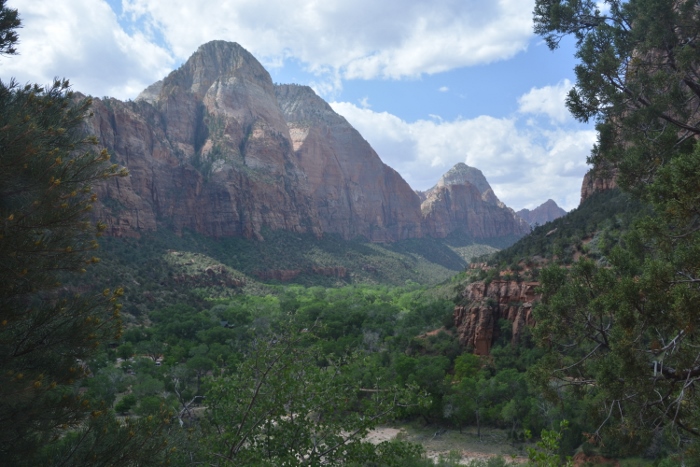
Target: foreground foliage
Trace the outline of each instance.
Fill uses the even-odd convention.
[[[535,11],[536,29],[553,48],[564,35],[574,35],[578,46],[577,82],[566,103],[579,120],[596,119],[600,139],[590,158],[601,173],[616,176],[621,187],[653,208],[653,214],[642,218],[608,255],[606,264],[586,260],[575,265],[570,271],[554,267],[542,273],[544,300],[536,313],[538,341],[552,350],[541,364],[540,386],[554,396],[571,387],[579,397],[595,400],[597,428],[592,432],[592,441],[605,441],[608,451],[615,454],[644,451],[654,457],[673,445],[687,448],[687,455],[693,457],[700,434],[700,402],[696,388],[700,374],[700,342],[697,337],[700,272],[700,218],[697,210],[700,199],[700,148],[695,141],[700,134],[697,106],[700,101],[700,54],[697,42],[700,37],[700,10],[695,1],[641,0],[605,1],[603,12],[594,2],[538,0]],[[554,387],[547,374],[558,378]]]
[[[95,142],[81,137],[81,125],[90,102],[86,100],[76,103],[67,82],[57,82],[47,88],[0,83],[0,217],[2,224],[0,235],[0,256],[3,262],[0,299],[0,457],[9,462],[17,456],[28,455],[63,427],[77,426],[91,409],[74,390],[74,383],[85,375],[85,367],[80,363],[90,357],[101,343],[119,338],[118,307],[115,302],[119,292],[106,290],[100,294],[78,295],[63,288],[60,281],[67,272],[80,273],[94,261],[95,235],[101,228],[90,221],[88,213],[95,198],[91,184],[105,178],[121,174],[117,168],[106,163],[109,157],[106,153],[96,153],[90,148]]]

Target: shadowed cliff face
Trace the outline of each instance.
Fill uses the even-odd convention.
[[[457,230],[481,239],[527,233],[515,220],[516,216],[496,198],[480,171],[462,164],[450,171],[430,193],[421,208],[421,199],[394,170],[384,164],[358,132],[307,86],[275,85],[262,65],[238,44],[215,40],[200,47],[184,65],[148,88],[133,102],[96,99],[87,127],[112,154],[113,162],[127,167],[131,175],[99,187],[100,201],[95,213],[109,225],[108,234],[131,236],[165,226],[178,232],[188,228],[208,236],[242,236],[260,239],[263,228],[316,234],[336,233],[347,239],[363,236],[372,241],[393,241],[430,235],[441,238]]]
[[[457,230],[479,239],[524,235],[530,232],[529,225],[498,199],[480,170],[459,163],[443,176],[436,186],[424,193],[421,207],[423,218],[423,229],[425,233],[438,238],[442,238]]]
[[[544,203],[533,210],[523,209],[516,213],[531,226],[538,225],[543,225],[560,217],[564,216],[567,212],[558,206],[553,200],[549,199]]]

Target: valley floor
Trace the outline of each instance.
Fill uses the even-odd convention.
[[[458,430],[446,430],[442,428],[430,427],[423,427],[410,424],[378,427],[370,432],[367,439],[374,443],[399,439],[419,444],[425,448],[427,457],[435,461],[441,457],[453,459],[458,454],[460,458],[459,463],[465,465],[475,459],[486,459],[500,455],[510,462],[518,464],[523,464],[528,462],[524,444],[512,445],[503,430],[491,429],[482,429],[482,435],[480,441],[475,427],[464,428],[461,434]]]

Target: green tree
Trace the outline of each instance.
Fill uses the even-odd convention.
[[[607,267],[584,260],[570,270],[553,267],[542,272],[543,304],[535,311],[537,340],[551,350],[534,373],[543,389],[552,393],[568,388],[599,402],[597,436],[613,435],[631,450],[645,445],[669,426],[680,440],[700,438],[700,400],[694,388],[700,377],[699,299],[700,267],[700,148],[696,142],[700,129],[698,106],[700,102],[700,10],[695,0],[606,0],[602,10],[591,0],[536,0],[535,28],[553,48],[568,34],[577,40],[576,85],[567,98],[568,107],[579,120],[595,119],[600,137],[589,159],[601,173],[616,176],[621,187],[652,207],[653,214],[638,221],[632,230],[615,247],[606,252]],[[552,374],[560,381],[553,385]]]
[[[0,84],[0,256],[3,266],[0,270],[0,464],[11,465],[30,462],[38,447],[67,428],[78,426],[93,408],[76,392],[75,383],[87,373],[85,364],[102,344],[119,338],[119,305],[115,302],[122,291],[78,294],[61,285],[62,278],[71,273],[82,273],[88,265],[98,261],[93,252],[97,245],[95,237],[105,226],[90,219],[90,210],[96,199],[92,184],[126,173],[108,162],[109,154],[95,150],[96,140],[84,136],[83,123],[90,104],[90,99],[80,99],[70,91],[68,81],[57,81],[45,89],[35,85],[20,86],[12,82]],[[0,0],[0,53],[13,54],[19,20],[16,10],[9,9]]]
[[[403,465],[397,458],[414,456],[418,454],[416,447],[401,442],[398,450],[383,444],[376,447],[363,440],[369,429],[387,418],[402,400],[402,392],[389,388],[360,388],[355,380],[347,374],[348,366],[342,361],[327,361],[326,367],[318,367],[317,362],[323,359],[314,346],[301,345],[308,335],[288,337],[272,336],[257,340],[249,357],[227,376],[214,379],[207,395],[207,423],[204,428],[205,450],[201,455],[218,465],[379,465]]]

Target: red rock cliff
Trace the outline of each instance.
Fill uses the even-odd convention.
[[[478,239],[526,234],[529,228],[497,199],[481,172],[462,164],[448,173],[423,201],[394,170],[384,164],[358,132],[307,86],[273,85],[269,74],[253,56],[236,43],[216,41],[202,45],[185,64],[142,92],[135,102],[123,102],[113,99],[96,99],[87,127],[109,151],[115,163],[128,167],[130,177],[111,181],[98,189],[101,202],[95,207],[96,215],[107,223],[109,235],[133,235],[165,226],[178,232],[188,228],[208,236],[241,236],[261,238],[264,228],[314,234],[336,233],[347,239],[363,236],[372,241],[393,241],[427,235],[443,237],[454,231],[463,231]]]
[[[612,189],[617,188],[617,180],[616,173],[613,171],[597,170],[593,169],[586,173],[582,182],[580,203],[582,203],[588,198],[595,193]]]
[[[456,307],[454,311],[454,320],[460,342],[464,346],[472,348],[477,355],[488,355],[492,345],[499,334],[498,320],[506,319],[512,323],[512,339],[514,343],[519,340],[523,327],[533,323],[531,311],[533,304],[538,298],[535,294],[535,288],[540,284],[536,282],[523,282],[495,280],[487,284],[483,281],[469,284],[461,294],[466,305]]]
[[[295,85],[278,85],[276,89],[276,94],[288,126],[295,155],[306,179],[323,231],[339,233],[348,239],[362,235],[374,241],[387,241],[421,236],[421,218],[419,198],[397,172],[383,163],[367,141],[342,117],[308,87]]]

